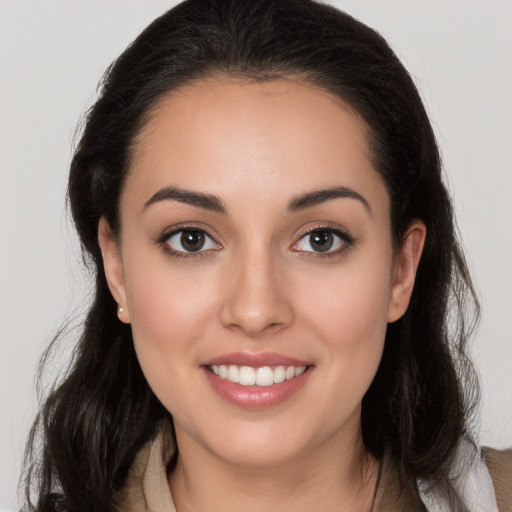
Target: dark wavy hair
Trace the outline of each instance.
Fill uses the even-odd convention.
[[[115,235],[119,233],[119,198],[130,163],[134,141],[146,121],[148,111],[167,93],[195,80],[222,75],[256,82],[292,77],[325,89],[352,107],[366,121],[374,166],[383,178],[390,194],[392,238],[399,245],[412,219],[421,219],[427,227],[427,238],[409,308],[401,319],[388,326],[383,357],[377,374],[362,403],[362,431],[365,448],[378,458],[387,450],[400,471],[403,482],[414,486],[419,477],[452,498],[455,511],[466,509],[450,484],[448,469],[458,443],[465,434],[478,394],[477,380],[467,354],[468,337],[478,317],[478,305],[457,236],[450,199],[442,179],[442,167],[434,133],[413,80],[380,34],[338,9],[310,0],[186,0],[151,23],[109,68],[103,78],[99,98],[88,113],[71,165],[68,191],[69,203],[86,259],[96,274],[95,294],[69,369],[47,396],[31,432],[27,450],[25,484],[29,510],[87,512],[113,510],[116,495],[140,446],[154,435],[159,421],[170,415],[154,396],[139,367],[129,327],[118,320],[114,301],[107,286],[97,234],[99,218],[105,214]]]

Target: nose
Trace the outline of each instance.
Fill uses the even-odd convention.
[[[252,338],[259,338],[282,330],[292,324],[294,315],[291,302],[287,290],[285,274],[270,254],[264,254],[263,250],[248,256],[238,255],[237,261],[230,267],[230,274],[227,280],[227,291],[221,309],[221,321],[224,326],[234,331],[239,331]]]

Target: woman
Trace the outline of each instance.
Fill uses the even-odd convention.
[[[442,181],[438,150],[425,110],[410,77],[380,35],[338,10],[306,0],[188,0],[152,23],[108,70],[100,98],[90,112],[70,169],[69,196],[73,217],[85,251],[97,269],[96,291],[73,367],[65,381],[49,396],[33,432],[44,431],[44,450],[40,466],[31,466],[27,488],[36,481],[35,510],[312,510],[496,510],[511,507],[507,453],[477,452],[466,430],[476,381],[465,351],[467,336],[462,307],[475,294],[455,236],[450,201]],[[454,298],[461,328],[454,336],[446,325]]]

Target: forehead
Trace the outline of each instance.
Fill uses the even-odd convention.
[[[152,109],[134,145],[132,162],[126,188],[150,195],[158,188],[169,185],[197,189],[220,195],[250,191],[251,197],[285,194],[291,196],[307,190],[340,185],[352,187],[371,195],[385,192],[385,187],[380,176],[373,167],[366,126],[361,117],[337,97],[325,90],[305,82],[283,79],[261,82],[254,82],[218,78],[196,82],[174,91],[161,99]]]

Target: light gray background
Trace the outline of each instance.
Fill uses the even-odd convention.
[[[161,0],[45,0],[0,0],[0,315],[2,338],[0,367],[0,508],[17,509],[16,486],[25,438],[35,410],[34,374],[40,354],[67,314],[83,310],[86,277],[81,269],[78,248],[64,210],[64,196],[74,128],[80,116],[95,98],[96,84],[107,66],[147,23],[174,3]],[[481,374],[483,395],[480,442],[498,447],[512,446],[512,336],[511,332],[512,244],[512,63],[512,0],[348,0],[335,3],[378,30],[386,37],[416,79],[439,137],[464,243],[483,305],[482,323],[474,341],[474,355]]]

